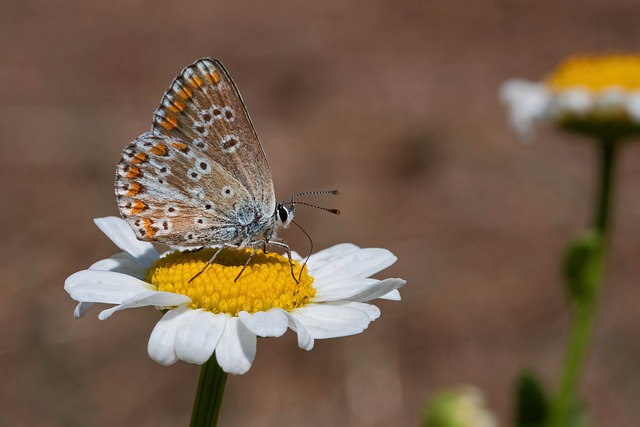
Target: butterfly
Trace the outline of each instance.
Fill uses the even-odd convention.
[[[140,135],[124,149],[116,170],[115,191],[120,214],[131,227],[139,240],[157,242],[184,248],[220,247],[212,259],[225,247],[240,248],[251,247],[258,248],[267,244],[283,247],[291,259],[289,246],[275,239],[277,231],[288,226],[293,219],[295,208],[294,197],[304,194],[325,193],[337,195],[337,191],[304,193],[290,197],[288,202],[277,203],[269,164],[238,89],[223,65],[214,58],[202,58],[184,68],[171,84],[154,115],[151,131]],[[336,213],[334,209],[323,209]]]

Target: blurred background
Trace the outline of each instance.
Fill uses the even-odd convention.
[[[299,349],[291,331],[279,340],[259,340],[257,358],[249,374],[229,379],[219,425],[284,426],[364,426],[417,425],[425,400],[440,389],[467,383],[479,387],[504,426],[512,421],[514,379],[523,366],[537,370],[548,387],[555,383],[565,348],[569,317],[558,266],[566,243],[590,222],[595,150],[585,139],[542,129],[533,145],[520,145],[507,127],[504,109],[496,98],[499,84],[510,77],[543,78],[565,57],[580,52],[637,51],[640,39],[640,5],[630,0],[557,2],[467,1],[430,2],[377,0],[304,2],[122,1],[3,1],[0,5],[0,156],[2,296],[0,306],[0,426],[187,426],[199,368],[182,362],[165,368],[147,358],[147,339],[160,314],[152,309],[127,310],[101,323],[94,308],[81,322],[71,318],[75,304],[62,289],[65,277],[118,250],[92,223],[92,218],[118,214],[112,184],[122,148],[151,126],[152,114],[176,73],[199,57],[213,56],[222,60],[240,88],[268,156],[279,199],[298,191],[339,188],[340,197],[313,200],[344,212],[338,217],[300,207],[296,216],[320,249],[340,242],[389,248],[399,261],[379,276],[407,278],[401,302],[380,301],[383,316],[361,335],[319,342],[311,353]],[[640,145],[629,144],[622,152],[610,262],[592,348],[581,389],[595,426],[636,426],[640,417],[640,346],[638,278],[640,274]],[[290,228],[283,237],[300,253],[309,246],[302,233]]]

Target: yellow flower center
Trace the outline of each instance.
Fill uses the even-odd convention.
[[[595,91],[599,91],[607,88],[616,87],[629,90],[635,90],[640,89],[640,55],[626,54],[620,55],[589,55],[575,56],[565,60],[547,80],[548,86],[554,90],[559,91],[579,86]]]
[[[252,313],[276,307],[288,310],[303,306],[317,293],[312,285],[314,279],[307,274],[306,267],[301,274],[301,265],[293,260],[293,271],[298,283],[294,280],[288,258],[276,253],[265,253],[260,250],[253,256],[243,271],[241,271],[254,249],[237,250],[225,248],[219,253],[214,262],[201,271],[218,249],[208,248],[193,252],[184,253],[177,251],[157,260],[148,271],[145,277],[146,281],[156,286],[158,290],[186,295],[192,299],[191,307],[195,309],[201,308],[216,313],[225,313],[235,316],[241,311]]]

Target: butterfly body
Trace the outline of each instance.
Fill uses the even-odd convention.
[[[174,80],[155,113],[151,131],[140,135],[124,149],[116,171],[115,189],[120,213],[133,229],[138,239],[184,247],[221,246],[243,247],[267,243],[276,238],[278,228],[287,226],[293,215],[293,207],[277,204],[268,162],[238,90],[225,68],[215,59],[203,58],[188,66]]]

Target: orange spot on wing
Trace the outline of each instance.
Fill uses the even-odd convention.
[[[185,144],[181,142],[177,141],[170,142],[173,147],[185,153],[189,151],[188,146]]]
[[[172,115],[167,115],[160,123],[162,127],[166,130],[168,130],[172,129],[176,127],[178,122],[177,121],[176,117]]]
[[[191,86],[197,89],[201,87],[203,84],[203,82],[201,78],[195,75],[190,79],[189,84],[190,82]]]
[[[128,187],[126,194],[127,197],[132,197],[140,193],[142,187],[139,183],[135,182],[131,182]]]
[[[143,202],[139,200],[135,200],[131,209],[131,215],[137,215],[149,207]]]
[[[205,76],[207,80],[215,85],[216,85],[220,82],[221,78],[218,72],[216,71],[212,71],[214,72],[209,73]]]
[[[165,144],[159,143],[154,146],[154,147],[150,149],[150,152],[155,155],[162,156],[167,156],[168,152],[168,148]]]
[[[141,172],[139,168],[135,166],[131,165],[133,166],[130,166],[126,175],[126,178],[130,179],[134,179],[140,176],[141,174]]]
[[[147,218],[143,218],[143,227],[146,232],[146,236],[145,237],[151,238],[155,235],[157,230],[153,225],[152,221],[151,220]]]
[[[172,112],[177,113],[182,112],[186,106],[182,101],[176,99],[172,101],[170,105],[168,107]]]
[[[144,163],[147,159],[148,158],[147,154],[143,152],[138,152],[131,161],[132,164],[139,164]]]
[[[184,86],[178,91],[179,96],[183,99],[185,100],[191,98],[193,95],[193,93],[188,87]]]

